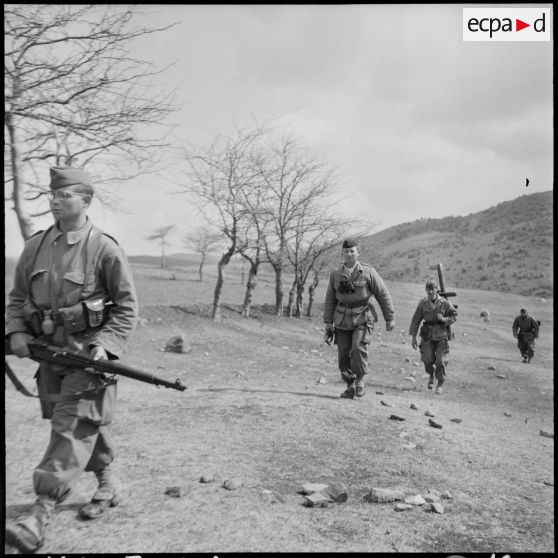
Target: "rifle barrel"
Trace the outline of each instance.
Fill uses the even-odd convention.
[[[136,380],[181,391],[187,389],[185,385],[178,379],[172,382],[166,380],[126,365],[105,359],[93,360],[82,355],[51,346],[46,346],[30,342],[29,347],[31,352],[32,358],[46,361],[56,364],[68,366],[75,366],[81,369],[92,368],[100,372],[104,373],[121,375]]]

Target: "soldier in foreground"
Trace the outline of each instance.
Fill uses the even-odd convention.
[[[519,315],[514,319],[512,327],[513,336],[518,340],[517,345],[523,359],[523,363],[530,363],[534,355],[535,340],[539,335],[539,324],[535,319],[530,316],[525,308],[522,308]]]
[[[45,339],[50,345],[69,348],[93,359],[116,359],[123,353],[137,322],[138,310],[135,289],[127,259],[115,240],[93,225],[87,215],[94,193],[91,177],[84,171],[68,168],[51,168],[50,205],[55,222],[51,227],[32,236],[26,243],[16,269],[14,285],[7,304],[6,335],[12,353],[21,358],[30,357],[29,342],[36,338]],[[98,488],[90,502],[80,509],[81,518],[92,519],[102,516],[109,507],[118,504],[121,486],[111,467],[115,451],[107,431],[115,410],[117,384],[87,370],[51,364],[42,360],[36,375],[43,419],[51,419],[50,440],[44,456],[32,474],[36,499],[31,512],[6,524],[6,542],[25,553],[33,552],[43,544],[46,528],[56,504],[68,500],[82,470],[91,471],[97,476]]]
[[[373,295],[379,303],[388,332],[395,327],[393,306],[390,294],[384,282],[376,270],[372,266],[358,262],[358,242],[353,239],[347,239],[343,242],[342,249],[344,263],[331,272],[325,298],[324,320],[326,337],[334,334],[338,352],[338,363],[342,379],[346,382],[347,388],[339,397],[346,398],[362,397],[365,393],[364,377],[368,371],[368,347],[371,341],[375,312],[370,300]]]
[[[429,376],[428,389],[433,389],[434,375],[437,381],[436,394],[442,394],[446,374],[447,356],[449,352],[450,327],[457,319],[457,312],[454,306],[444,298],[439,296],[437,282],[431,277],[425,285],[427,296],[420,300],[411,321],[409,333],[412,337],[412,348],[417,350],[417,334],[422,321],[420,332],[421,341],[419,347],[421,354],[421,359]]]

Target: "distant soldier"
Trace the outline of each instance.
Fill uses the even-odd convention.
[[[379,303],[388,332],[395,327],[393,303],[389,291],[377,271],[372,266],[358,262],[358,242],[353,239],[347,239],[343,242],[342,249],[344,263],[331,272],[325,298],[324,322],[326,336],[334,334],[338,352],[338,363],[342,378],[347,383],[347,389],[339,396],[345,399],[364,396],[364,378],[368,370],[368,346],[371,342],[372,332],[377,316],[370,297],[374,296]]]
[[[450,327],[457,319],[457,311],[453,305],[443,297],[439,296],[437,282],[431,278],[425,284],[427,296],[420,300],[411,321],[409,332],[412,337],[412,348],[417,350],[417,334],[421,321],[423,322],[420,332],[421,341],[419,346],[421,354],[421,359],[429,376],[428,389],[433,389],[434,375],[437,381],[436,394],[443,393],[443,384],[446,376],[447,356],[449,352]]]
[[[530,363],[534,355],[535,340],[539,335],[539,322],[530,316],[525,308],[522,308],[519,315],[513,320],[512,331],[513,335],[518,341],[517,345],[521,354],[524,363]]]

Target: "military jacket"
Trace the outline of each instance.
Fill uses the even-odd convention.
[[[125,351],[128,340],[136,325],[138,316],[138,306],[134,283],[126,256],[115,240],[105,234],[100,235],[99,252],[93,268],[88,268],[88,241],[93,225],[89,218],[81,229],[64,233],[55,224],[47,233],[39,233],[28,239],[16,268],[14,286],[9,295],[6,322],[6,335],[16,332],[26,332],[34,334],[26,317],[24,308],[31,303],[40,309],[42,314],[69,307],[81,307],[81,301],[113,302],[108,308],[108,318],[97,327],[89,327],[73,335],[76,342],[85,346],[98,345],[104,348],[110,356],[118,357]]]
[[[422,298],[419,302],[412,318],[409,330],[409,335],[416,336],[419,330],[419,327],[422,321],[427,322],[422,326],[420,335],[425,340],[437,340],[448,339],[448,331],[447,327],[454,323],[457,319],[457,312],[454,306],[448,301],[442,297],[438,296],[435,301],[431,302],[428,297]],[[444,316],[442,323],[437,322],[437,314]]]
[[[534,337],[538,337],[539,333],[539,325],[535,319],[528,315],[524,317],[518,315],[515,319],[513,323],[512,327],[514,334],[518,334],[533,333]]]
[[[392,321],[394,317],[394,309],[390,294],[384,282],[376,270],[370,265],[357,262],[350,276],[346,267],[342,264],[330,273],[329,281],[326,292],[324,314],[324,322],[334,324],[337,329],[346,330],[351,330],[363,324],[373,324],[375,313],[372,305],[371,296],[376,299],[381,309],[384,318],[386,322]],[[350,281],[354,288],[354,293],[347,293],[343,287],[346,281]]]

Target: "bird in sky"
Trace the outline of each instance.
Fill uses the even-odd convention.
[[[529,183],[529,179],[527,178],[526,177],[526,182],[525,186],[528,187]]]

